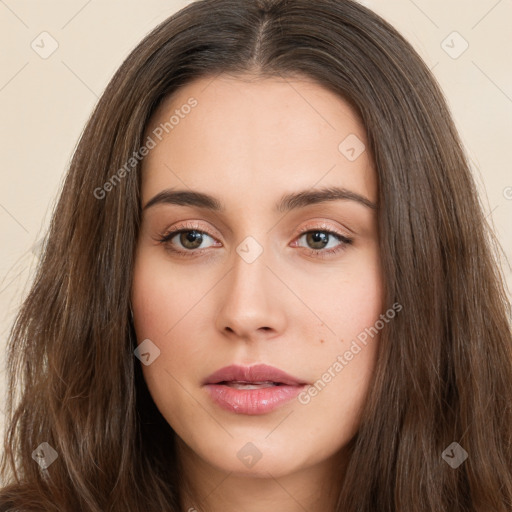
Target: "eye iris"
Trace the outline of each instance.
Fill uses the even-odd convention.
[[[328,234],[323,232],[311,232],[306,235],[307,237],[308,243],[312,242],[313,247],[315,243],[316,244],[319,243],[322,245],[313,248],[317,249],[321,249],[325,247],[327,245],[328,241]]]
[[[191,230],[193,231],[188,231],[180,233],[180,243],[185,247],[190,249],[194,249],[200,246],[202,241],[202,235],[199,231]],[[192,246],[186,244],[190,242]]]

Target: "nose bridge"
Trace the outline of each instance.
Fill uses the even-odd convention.
[[[231,291],[239,300],[246,301],[248,306],[251,301],[258,300],[266,302],[266,294],[270,291],[266,289],[268,282],[267,276],[270,272],[267,266],[270,253],[270,248],[261,235],[257,238],[251,235],[243,239],[235,249],[235,253],[233,257],[233,266],[229,280]]]
[[[217,320],[219,329],[224,330],[228,328],[241,336],[249,337],[262,328],[278,330],[282,327],[283,312],[282,310],[283,304],[278,302],[278,284],[274,275],[267,267],[272,259],[269,244],[265,242],[268,238],[258,240],[253,236],[248,236],[236,246],[233,256],[231,269],[226,278],[226,282],[223,288],[223,296],[221,300],[221,306]]]
[[[240,214],[238,218],[235,232],[239,241],[232,246],[233,253],[231,262],[233,266],[230,279],[234,279],[249,282],[253,280],[257,281],[262,279],[265,273],[269,272],[265,265],[269,263],[269,257],[271,257],[271,252],[270,241],[272,236],[272,232],[268,233],[268,221],[251,209],[251,204],[247,203],[241,206]],[[255,197],[250,198],[258,207],[262,202]]]

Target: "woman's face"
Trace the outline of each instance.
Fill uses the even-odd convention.
[[[279,476],[335,461],[356,432],[374,368],[382,303],[382,286],[375,205],[378,195],[375,170],[366,145],[365,130],[350,106],[336,95],[307,79],[250,79],[225,75],[194,81],[165,102],[154,115],[146,133],[147,153],[143,161],[141,198],[143,213],[135,263],[132,301],[141,362],[145,380],[155,404],[182,441],[183,456],[221,470],[243,474]],[[286,373],[288,378],[269,368],[254,370],[255,365],[267,365]],[[212,374],[231,365],[239,366],[238,371]]]

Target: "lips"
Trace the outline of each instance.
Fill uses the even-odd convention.
[[[297,386],[306,384],[306,382],[292,376],[277,368],[263,364],[251,366],[245,366],[233,365],[222,368],[212,374],[205,380],[204,384],[238,383],[253,384],[271,384]]]
[[[210,397],[217,405],[226,410],[239,414],[255,415],[267,413],[288,402],[298,395],[307,383],[300,379],[292,376],[281,370],[264,364],[260,364],[248,367],[235,365],[225,367],[215,372],[202,382]]]

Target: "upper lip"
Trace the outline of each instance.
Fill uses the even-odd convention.
[[[221,368],[206,378],[203,384],[217,384],[223,382],[244,382],[248,383],[269,382],[290,385],[302,385],[307,383],[300,379],[290,375],[280,369],[264,364],[258,364],[251,366],[232,365]]]

